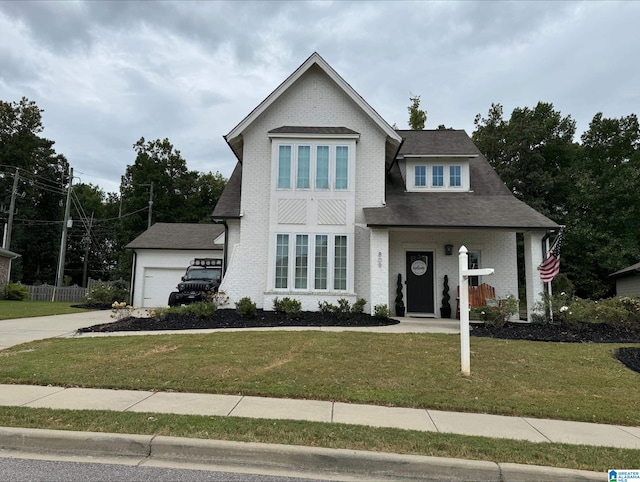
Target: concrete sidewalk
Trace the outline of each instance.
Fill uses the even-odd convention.
[[[388,407],[325,401],[284,399],[229,395],[76,388],[20,385],[0,385],[0,406],[19,406],[24,407],[81,410],[104,410],[163,413],[187,415],[221,416],[297,420],[396,428],[429,432],[447,433],[543,442],[549,442],[614,447],[640,450],[640,427],[631,427],[590,423],[481,414],[449,412],[434,410]]]

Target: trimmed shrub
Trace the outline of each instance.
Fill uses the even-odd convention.
[[[351,308],[351,313],[358,314],[360,314],[364,312],[364,307],[367,303],[365,299],[361,298],[355,302]]]
[[[30,295],[27,287],[19,283],[8,283],[4,289],[4,297],[6,300],[10,300],[25,301],[29,299]]]
[[[375,305],[374,310],[374,317],[375,317],[379,319],[386,319],[390,317],[391,313],[387,305],[386,304],[382,304],[380,305]]]
[[[276,297],[273,301],[273,307],[275,311],[286,314],[288,318],[295,318],[299,316],[301,312],[301,302],[298,300],[292,298],[286,297],[280,300]]]
[[[252,302],[250,297],[242,297],[239,301],[235,303],[236,307],[236,311],[241,317],[246,319],[255,318],[257,314],[256,304]]]

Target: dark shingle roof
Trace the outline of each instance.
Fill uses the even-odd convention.
[[[351,129],[344,127],[335,127],[301,126],[283,126],[269,131],[270,134],[315,134],[320,135],[324,134],[333,135],[359,135],[359,133]]]
[[[613,277],[615,278],[631,275],[639,275],[640,273],[640,262],[635,264],[614,273],[608,276]]]
[[[434,131],[398,131],[405,139],[397,158],[409,155],[475,156],[469,157],[470,175],[470,192],[407,192],[397,163],[394,163],[386,178],[386,206],[377,208],[364,208],[367,225],[377,226],[451,228],[536,229],[559,229],[559,225],[519,200],[512,194],[464,131],[458,130],[438,130]]]
[[[222,245],[215,245],[214,241],[218,236],[224,232],[224,226],[217,224],[168,223],[156,223],[124,247],[130,249],[164,249],[187,250],[205,250],[222,249]]]
[[[452,155],[471,156],[480,155],[480,152],[464,130],[441,129],[443,130],[400,130],[396,131],[403,137],[403,142],[398,155],[401,157],[407,155]]]
[[[242,164],[238,162],[223,191],[213,211],[212,216],[215,219],[220,219],[239,218],[240,214],[242,177]]]

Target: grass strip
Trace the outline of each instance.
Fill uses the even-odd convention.
[[[33,317],[67,314],[86,312],[87,310],[79,308],[74,308],[71,306],[79,303],[69,302],[57,302],[25,301],[0,300],[0,320],[15,319]]]
[[[170,436],[209,439],[347,449],[491,461],[498,463],[514,463],[557,467],[605,472],[612,467],[634,467],[640,459],[640,450],[636,450],[553,443],[537,443],[513,440],[351,425],[295,421],[255,419],[230,417],[171,415],[152,413],[131,413],[81,410],[77,411],[16,407],[0,407],[0,426],[47,429]]]
[[[350,332],[338,333],[306,331],[302,332],[230,332],[207,334],[65,339],[52,339],[25,344],[0,351],[0,383],[47,385],[229,394],[340,401],[356,403],[570,420],[640,426],[640,397],[628,396],[610,397],[621,389],[633,391],[640,382],[640,374],[631,371],[612,356],[620,344],[587,344],[553,343],[484,339],[471,339],[471,377],[461,377],[459,370],[459,336],[437,334],[379,334]]]

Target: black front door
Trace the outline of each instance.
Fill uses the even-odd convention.
[[[420,313],[431,314],[435,313],[434,302],[434,282],[433,259],[433,252],[406,252],[406,283],[407,313]]]

